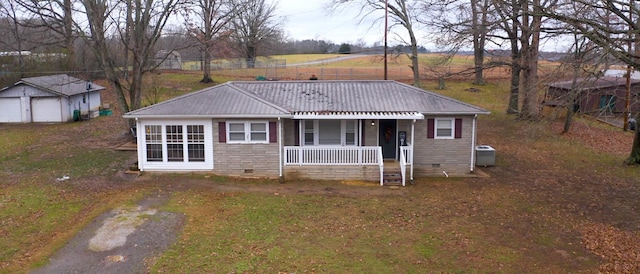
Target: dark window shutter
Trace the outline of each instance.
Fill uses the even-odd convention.
[[[269,142],[272,143],[277,143],[277,123],[275,122],[269,122]]]
[[[435,120],[433,119],[428,119],[427,122],[427,138],[432,139],[434,138],[435,126]]]
[[[295,146],[299,146],[300,144],[300,120],[295,120],[294,123],[294,142]]]
[[[455,119],[455,127],[454,138],[459,139],[457,138],[462,138],[462,119]]]
[[[224,122],[219,122],[218,126],[219,132],[219,142],[222,143],[226,143],[226,123]]]

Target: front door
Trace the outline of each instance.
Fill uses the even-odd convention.
[[[396,159],[397,141],[396,135],[397,131],[397,120],[379,120],[379,144],[382,148],[383,156],[384,159]]]

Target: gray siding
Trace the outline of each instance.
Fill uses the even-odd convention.
[[[427,139],[427,119],[436,118],[432,116],[426,116],[424,120],[417,120],[415,128],[416,128],[414,146],[414,167],[415,177],[424,176],[443,176],[443,170],[452,176],[468,174],[470,171],[470,165],[472,149],[472,130],[473,116],[457,116],[454,118],[462,118],[462,138],[458,139]]]

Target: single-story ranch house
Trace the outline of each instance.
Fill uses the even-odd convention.
[[[82,115],[98,114],[98,110],[101,104],[100,91],[106,88],[65,74],[24,78],[13,85],[0,90],[0,123],[58,122],[65,122],[77,119]]]
[[[324,179],[385,181],[386,173],[394,175],[404,186],[406,179],[413,179],[414,173],[420,176],[439,175],[461,175],[473,172],[476,134],[476,122],[478,114],[490,114],[486,110],[460,101],[398,82],[397,81],[266,81],[230,82],[191,93],[154,105],[126,113],[123,117],[135,119],[137,128],[138,166],[141,171],[210,171],[221,175]]]

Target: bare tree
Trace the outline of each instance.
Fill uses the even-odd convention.
[[[574,16],[574,14],[564,12],[551,7],[542,10],[545,16],[567,23],[577,30],[580,34],[599,46],[606,52],[632,68],[636,69],[640,67],[640,55],[638,51],[638,46],[640,43],[640,11],[635,1],[619,0],[593,1],[587,0],[572,0],[576,4],[585,6],[599,14],[607,15],[606,20],[594,20],[590,17]],[[636,165],[640,164],[640,130],[636,130],[630,154],[624,163]],[[636,120],[640,120],[640,112],[636,114]],[[629,44],[635,45],[635,48],[629,46]]]
[[[457,52],[461,48],[471,45],[474,53],[474,84],[479,85],[485,85],[484,73],[485,67],[485,47],[491,33],[496,27],[497,19],[490,0],[450,0],[438,2],[428,6],[428,8],[424,11],[430,15],[422,18],[431,30],[431,35],[439,46],[448,49],[452,54]]]
[[[280,23],[276,17],[276,3],[270,4],[265,0],[231,0],[232,5],[236,7],[233,16],[232,24],[234,31],[232,35],[233,40],[236,41],[238,48],[245,57],[247,67],[251,68],[255,67],[256,58],[260,49],[267,47],[281,36]]]
[[[227,31],[230,24],[231,20],[235,14],[236,9],[229,0],[195,0],[195,7],[184,9],[189,37],[194,41],[197,47],[203,53],[203,69],[204,73],[201,82],[206,83],[214,82],[211,78],[211,66],[212,52],[214,49],[216,38],[221,35],[229,35]],[[191,15],[195,17],[192,22]]]
[[[519,4],[519,0],[492,0],[492,4],[493,4],[497,13],[501,19],[499,22],[499,26],[506,35],[505,40],[509,41],[511,57],[511,77],[510,94],[506,113],[511,114],[515,114],[519,113],[520,78],[521,68],[521,51],[518,37],[519,33],[519,20],[521,12],[521,7]]]
[[[408,36],[408,40],[401,35],[397,35],[397,38],[411,47],[411,53],[409,57],[411,60],[411,67],[413,74],[413,82],[414,86],[420,86],[420,75],[418,55],[418,40],[415,33],[414,25],[418,23],[417,16],[414,12],[423,11],[428,5],[419,0],[331,0],[330,9],[334,12],[346,7],[356,7],[361,8],[360,15],[363,19],[373,15],[375,11],[386,10],[388,6],[388,12],[392,21],[390,27],[401,26],[407,31]],[[379,16],[376,20],[383,20]]]
[[[18,65],[19,78],[22,78],[25,70],[25,60],[24,51],[27,50],[24,45],[25,44],[24,31],[20,24],[20,18],[18,18],[19,6],[14,1],[8,0],[10,1],[3,1],[0,5],[0,14],[2,14],[2,23],[6,28],[2,28],[3,37],[2,41],[12,53],[7,54],[12,57],[17,57]],[[12,56],[14,52],[16,56]]]
[[[16,0],[17,3],[24,8],[26,12],[40,19],[41,20],[30,20],[26,26],[33,28],[45,28],[56,35],[59,38],[51,42],[60,45],[66,55],[67,62],[66,67],[72,70],[76,68],[75,47],[74,43],[77,38],[73,19],[74,3],[72,0],[52,0],[48,1],[28,0]],[[38,43],[45,43],[41,38]]]
[[[140,108],[141,104],[142,82],[144,74],[150,71],[154,68],[150,62],[154,52],[155,44],[162,34],[163,29],[167,21],[175,11],[179,2],[175,0],[133,0],[126,3],[118,2],[111,2],[107,0],[81,0],[87,16],[88,29],[83,37],[92,47],[101,64],[108,81],[116,93],[120,107],[126,112]],[[131,55],[131,66],[119,67],[116,63],[118,52],[114,52],[108,45],[112,37],[118,38],[123,50]],[[122,78],[123,71],[130,71],[130,78]]]
[[[477,85],[485,85],[485,80],[483,75],[485,46],[490,26],[488,18],[490,11],[490,0],[470,0],[471,6],[471,15],[472,13],[471,27],[473,40],[474,60],[474,72],[475,78],[473,83]]]

